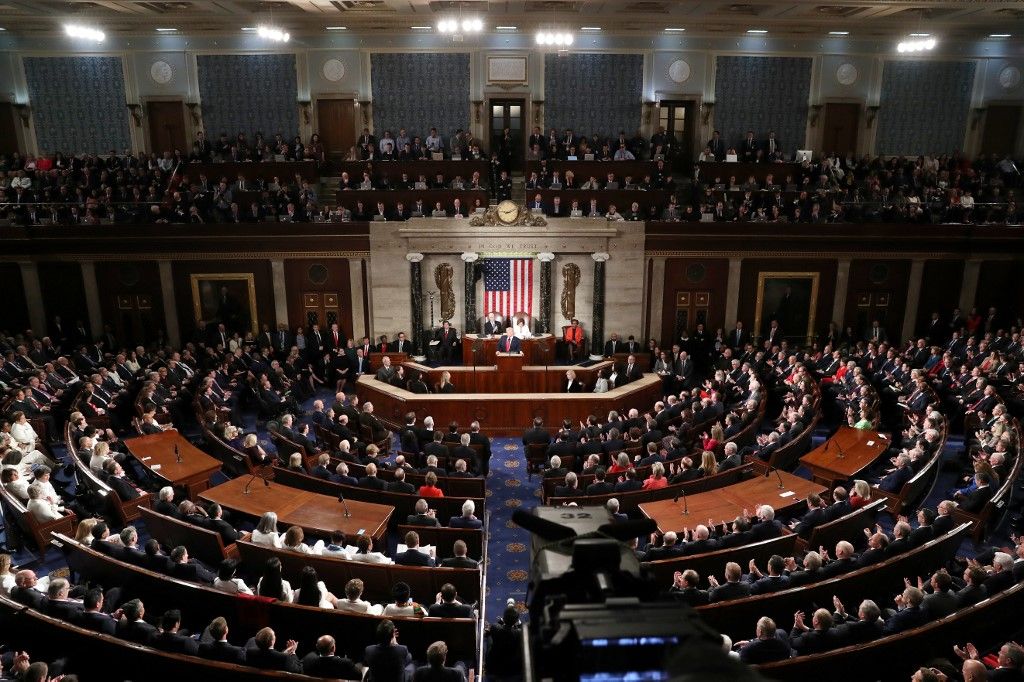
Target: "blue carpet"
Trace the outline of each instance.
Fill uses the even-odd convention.
[[[540,481],[538,477],[528,482],[524,449],[519,438],[493,438],[492,443],[492,455],[486,493],[487,512],[489,516],[488,537],[488,562],[486,580],[486,617],[491,623],[502,614],[508,598],[514,599],[523,611],[526,594],[529,571],[530,534],[513,523],[511,517],[514,510],[534,508],[540,503]]]

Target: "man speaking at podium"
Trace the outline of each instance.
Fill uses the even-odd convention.
[[[512,327],[508,326],[505,331],[505,335],[499,339],[497,350],[498,352],[507,353],[519,353],[521,350],[521,342],[519,338],[515,336]]]

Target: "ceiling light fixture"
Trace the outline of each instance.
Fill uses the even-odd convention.
[[[260,37],[277,42],[288,42],[290,39],[290,34],[282,30],[282,29],[270,26],[261,25],[257,27],[257,33]]]
[[[342,31],[347,30],[347,26],[327,26],[326,25],[325,30],[330,31]]]
[[[574,37],[571,33],[561,32],[542,32],[537,33],[535,40],[538,45],[543,46],[549,46],[566,47],[572,45],[574,41]]]
[[[602,30],[602,28],[600,27],[585,26],[580,28],[581,31],[587,31],[598,32]]]
[[[935,38],[926,38],[928,39],[917,40],[901,41],[897,46],[898,53],[915,53],[933,50],[937,44]],[[927,34],[910,34],[913,35],[929,35]]]
[[[253,32],[257,30],[256,27],[243,27],[242,26],[241,31],[246,32]]]
[[[495,30],[502,31],[515,31],[517,30],[517,26],[510,26],[504,25],[502,26],[497,26],[496,25]]]
[[[768,31],[764,29],[748,29],[745,33],[752,34],[762,35],[768,33]]]
[[[828,35],[833,36],[845,36],[849,35],[849,31],[829,31]]]
[[[988,38],[992,38],[1003,39],[1012,37],[1012,34],[1002,33],[998,33],[994,34],[989,34]]]
[[[931,33],[911,33],[910,32],[909,37],[916,38],[925,38],[930,37]]]
[[[686,30],[685,28],[671,27],[669,28],[664,28],[665,32],[685,32]]]
[[[410,26],[410,29],[413,30],[429,31],[433,27],[429,26],[419,25],[413,25],[415,26]]]
[[[67,36],[74,38],[82,38],[102,43],[105,39],[105,34],[103,31],[90,27],[74,24],[68,24],[63,27]]]
[[[451,34],[480,33],[483,28],[483,24],[482,19],[478,18],[465,18],[461,20],[450,18],[440,20],[437,25],[437,29],[440,33]]]
[[[171,33],[176,32],[180,29],[175,28],[165,27],[159,27],[154,30],[159,33]]]

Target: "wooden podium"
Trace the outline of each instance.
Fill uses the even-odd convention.
[[[523,352],[515,353],[503,353],[497,352],[495,356],[497,372],[502,373],[521,373],[524,366],[525,356]]]
[[[387,353],[371,353],[369,359],[370,367],[374,372],[379,369],[383,364],[383,358],[386,356],[390,358],[393,367],[406,362],[410,359],[408,353],[395,353],[389,352]]]

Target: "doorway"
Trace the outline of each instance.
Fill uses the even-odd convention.
[[[303,313],[302,326],[309,328],[315,324],[319,325],[322,333],[326,334],[332,324],[337,323],[342,337],[347,339],[351,334],[351,330],[346,328],[346,320],[342,320],[338,293],[331,293],[308,291],[303,293]],[[293,327],[298,326],[293,321]]]
[[[150,294],[140,294],[125,293],[116,295],[116,304],[117,314],[115,320],[115,331],[120,339],[138,339],[147,344],[156,337],[157,326],[154,312],[153,299]]]
[[[860,112],[860,103],[839,103],[826,103],[823,120],[823,131],[822,152],[827,153],[834,152],[842,157],[849,153],[857,153],[857,148]]]
[[[658,126],[664,129],[667,142],[666,158],[671,161],[672,170],[679,172],[686,172],[692,169],[692,163],[694,158],[693,145],[693,135],[696,130],[694,117],[696,109],[696,103],[692,100],[661,100],[658,106]],[[650,151],[652,159],[656,153],[653,147]]]
[[[340,161],[344,159],[350,147],[356,143],[355,118],[355,102],[350,99],[317,99],[317,128],[314,132],[318,133],[324,146],[327,158],[336,161]]]
[[[674,334],[672,344],[678,341],[684,330],[688,332],[693,331],[698,324],[703,324],[707,330],[710,305],[710,291],[676,291],[675,298],[675,313],[673,323]],[[667,343],[666,347],[671,348],[671,343]]]
[[[13,103],[0,103],[0,153],[8,154],[13,152],[18,151],[18,142],[15,111]]]
[[[1006,154],[1014,155],[1016,147],[1021,116],[1021,105],[988,105],[985,117],[985,121],[980,148],[980,154],[994,154],[1001,158]]]
[[[491,99],[490,108],[489,142],[491,151],[497,151],[504,166],[510,173],[523,170],[525,158],[525,140],[523,134],[523,125],[526,113],[526,99]],[[510,144],[503,143],[505,129],[510,130]]]
[[[146,111],[149,124],[150,150],[160,155],[164,151],[180,150],[186,157],[191,150],[186,145],[187,138],[185,125],[184,108],[182,100],[175,101],[151,101],[146,104]]]

